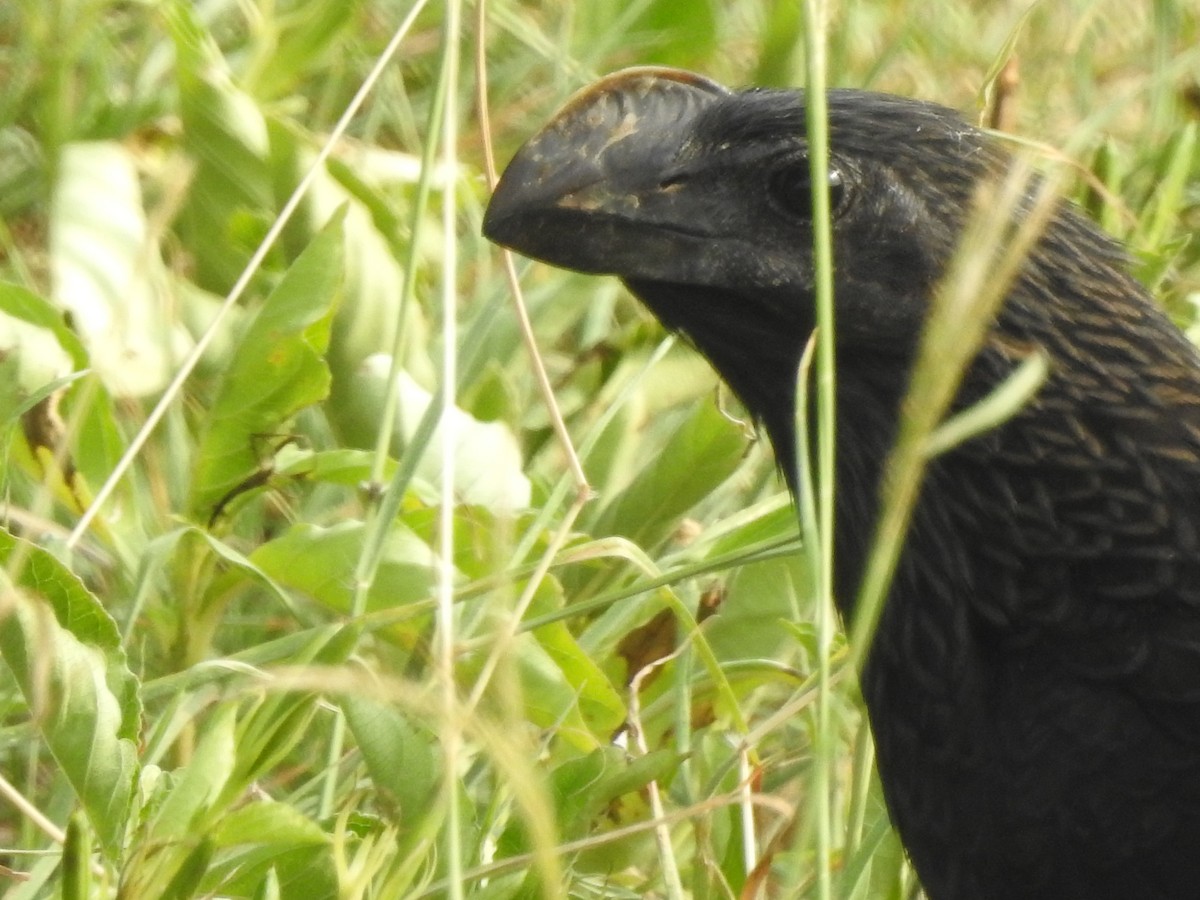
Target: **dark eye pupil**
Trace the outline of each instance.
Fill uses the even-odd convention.
[[[812,219],[811,192],[811,180],[807,161],[802,161],[777,171],[770,179],[770,190],[775,201],[787,212],[801,219],[808,220]],[[840,207],[844,192],[843,179],[839,169],[831,167],[828,173],[831,210],[836,211]]]

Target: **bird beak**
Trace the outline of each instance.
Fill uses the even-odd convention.
[[[725,87],[695,74],[667,68],[646,67],[623,70],[607,77],[574,96],[560,112],[519,150],[499,181],[484,217],[483,234],[492,241],[553,265],[590,273],[636,276],[645,259],[654,259],[654,241],[678,241],[680,234],[666,235],[647,204],[648,194],[663,193],[663,173],[669,169],[700,110],[730,93]]]

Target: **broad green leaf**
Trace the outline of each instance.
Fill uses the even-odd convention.
[[[813,598],[805,596],[808,580],[804,574],[802,557],[797,553],[792,558],[767,560],[742,566],[731,575],[717,616],[705,623],[705,633],[716,656],[723,661],[769,659],[777,657],[783,647],[795,643],[781,623],[797,620],[797,611],[810,612]]]
[[[212,831],[212,843],[220,852],[206,874],[202,886],[207,895],[247,896],[268,896],[257,892],[272,884],[278,896],[305,900],[335,895],[330,888],[333,873],[331,837],[289,802],[260,801],[243,806],[225,815]]]
[[[250,561],[280,584],[306,593],[333,610],[343,613],[350,611],[355,574],[365,537],[365,527],[360,521],[346,521],[327,528],[306,524],[297,524],[250,553]],[[389,531],[378,572],[368,595],[367,611],[401,606],[431,597],[436,576],[434,555],[430,547],[402,524],[394,522]]]
[[[338,701],[346,716],[347,723],[361,752],[375,786],[398,807],[400,821],[407,823],[418,821],[441,784],[442,774],[440,762],[433,736],[414,725],[393,707],[371,697],[346,694],[340,697]]]
[[[212,834],[214,842],[218,847],[228,847],[240,844],[267,843],[283,847],[326,844],[329,840],[328,835],[294,806],[268,800],[249,804],[231,812],[223,818]]]
[[[335,900],[340,896],[337,872],[331,847],[308,844],[286,847],[278,843],[243,844],[225,851],[213,864],[199,887],[199,896],[245,897],[257,900]]]
[[[592,739],[614,733],[626,719],[627,713],[624,701],[596,661],[589,656],[563,622],[557,622],[534,630],[533,634],[538,643],[575,691],[575,700],[580,714],[588,728]]]
[[[46,551],[0,530],[0,556],[4,560],[7,584],[0,602],[0,651],[34,715],[35,723],[64,775],[69,780],[105,851],[115,857],[120,848],[138,769],[137,754],[141,710],[138,681],[128,668],[114,621],[76,576]]]
[[[523,688],[526,714],[531,722],[543,727],[554,727],[559,738],[586,752],[608,740],[625,719],[626,711],[622,698],[601,667],[578,643],[565,624],[559,622],[540,627],[533,632],[518,635],[506,655],[514,667]],[[482,656],[463,660],[464,675],[472,678]]]
[[[671,778],[681,761],[679,754],[668,750],[657,750],[646,755],[630,758],[622,749],[609,745],[596,748],[585,754],[576,754],[548,773],[547,778],[557,813],[556,817],[566,840],[587,836],[628,822],[620,820],[628,814],[630,822],[642,817],[639,813],[630,815],[629,805],[621,802],[624,798],[639,808],[645,803],[640,793],[650,781]],[[515,820],[500,838],[500,848],[505,856],[529,851],[529,840],[526,828],[520,820]],[[611,845],[601,845],[597,850],[586,853],[579,861],[585,869],[605,868],[624,855],[624,849]]]
[[[652,547],[674,530],[680,518],[697,503],[706,497],[736,469],[745,451],[746,439],[741,426],[731,421],[712,404],[703,402],[697,406],[661,450],[643,466],[633,481],[602,510],[591,529],[594,534],[614,534],[628,537],[642,547]]]
[[[206,521],[218,503],[230,501],[242,486],[250,486],[272,451],[271,443],[294,413],[325,398],[329,389],[329,371],[322,357],[327,346],[331,321],[342,288],[342,241],[340,218],[332,220],[293,264],[254,318],[238,345],[209,414],[206,430],[200,441],[188,508],[195,517]]]

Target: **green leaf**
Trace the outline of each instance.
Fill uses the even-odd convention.
[[[329,56],[337,43],[356,23],[364,0],[308,0],[294,6],[284,15],[282,9],[276,10],[277,22],[282,26],[275,42],[270,45],[270,52],[264,55],[262,72],[254,79],[253,87],[258,95],[265,98],[274,98],[294,88],[298,82],[310,78],[322,59]]]
[[[163,883],[180,884],[182,873],[187,873],[194,887],[205,874],[217,850],[246,843],[273,844],[275,854],[326,842],[323,832],[299,813],[282,804],[260,803],[230,811],[231,807],[241,802],[250,783],[281,760],[309,724],[315,702],[308,695],[270,695],[241,717],[237,701],[222,702],[204,721],[199,744],[188,764],[171,775],[175,781],[154,816],[145,843],[155,849],[148,863],[131,872],[129,896],[159,896]]]
[[[335,611],[343,613],[350,611],[355,574],[365,537],[365,526],[361,521],[346,521],[327,528],[305,524],[295,525],[251,553],[248,559],[277,583],[304,592]],[[385,543],[382,560],[368,595],[366,611],[400,606],[430,597],[435,581],[435,557],[429,546],[402,524],[392,523]]]
[[[652,780],[665,780],[673,776],[681,761],[679,754],[669,750],[656,750],[646,755],[630,758],[620,749],[609,745],[569,758],[546,775],[564,838],[569,840],[594,834],[598,831],[624,824],[621,798],[630,798],[638,808],[642,801],[638,794]],[[624,855],[621,847],[601,843],[597,849],[587,852],[577,860],[584,869],[602,870]],[[530,840],[523,822],[516,820],[502,835],[499,845],[504,856],[528,851]],[[631,819],[637,819],[644,810],[640,810]]]
[[[60,371],[57,367],[47,365],[47,359],[64,352],[70,361],[65,371],[84,372],[90,365],[87,351],[77,336],[67,326],[62,313],[47,300],[18,285],[0,282],[0,311],[13,321],[12,343],[0,339],[0,345],[5,351],[16,349],[16,367],[0,392],[4,397],[2,410],[4,414],[20,409],[39,392],[28,392],[40,384],[45,391],[46,381]],[[76,380],[65,393],[60,412],[67,421],[80,416],[80,426],[75,430],[77,444],[72,449],[72,462],[89,484],[99,484],[106,478],[124,448],[124,442],[117,427],[111,396],[92,376]]]
[[[205,720],[200,733],[200,743],[186,766],[172,775],[177,780],[156,814],[149,837],[152,842],[167,842],[199,835],[214,817],[214,806],[225,791],[234,770],[237,753],[236,729],[237,723],[237,703],[226,702],[217,707]]]
[[[981,114],[986,114],[993,110],[995,87],[1001,73],[1014,55],[1019,41],[1025,31],[1032,14],[1037,8],[1038,4],[1030,4],[1010,29],[1004,42],[995,54],[982,82],[977,98],[977,104]]]
[[[1143,246],[1154,248],[1165,242],[1174,224],[1179,221],[1188,202],[1187,191],[1189,179],[1194,178],[1194,169],[1197,159],[1197,143],[1200,130],[1195,122],[1189,122],[1173,138],[1165,150],[1157,168],[1156,188],[1151,202],[1141,214],[1136,242]]]
[[[441,783],[442,773],[434,739],[429,733],[416,727],[393,707],[367,696],[344,695],[338,698],[349,727],[361,752],[375,786],[398,806],[400,821],[415,822],[420,820]]]
[[[309,730],[317,707],[315,698],[311,694],[302,692],[269,692],[239,719],[235,737],[235,765],[222,796],[223,806],[235,804],[256,781],[267,776],[276,766],[280,765]],[[321,649],[333,649],[330,644]]]
[[[627,711],[624,701],[596,661],[591,658],[563,622],[557,622],[534,630],[533,634],[541,648],[561,673],[564,680],[572,687],[574,704],[588,729],[588,739],[575,741],[578,745],[590,748],[598,738],[614,733],[626,719]],[[560,736],[571,739],[570,730],[562,729]]]
[[[165,900],[190,900],[196,896],[196,887],[209,868],[215,849],[211,840],[204,838],[193,845],[184,857],[173,877],[157,896]]]
[[[632,482],[602,510],[591,530],[595,534],[614,534],[628,537],[642,547],[652,547],[676,528],[681,517],[731,475],[740,462],[745,452],[746,438],[741,426],[731,421],[711,403],[700,403],[663,448],[641,469]]]
[[[224,294],[240,273],[273,212],[273,193],[268,161],[270,152],[268,132],[264,116],[251,97],[235,86],[226,61],[192,3],[175,0],[163,8],[174,44],[184,145],[196,162],[188,200],[181,214],[179,225],[196,267],[197,284]]]
[[[256,900],[279,898],[283,900],[336,900],[340,896],[337,871],[331,848],[310,843],[289,847],[272,843],[245,844],[224,853],[214,863],[200,886],[202,896],[252,897]]]
[[[296,260],[254,318],[237,347],[209,415],[208,426],[199,444],[189,506],[192,516],[207,520],[218,503],[229,501],[263,469],[263,441],[271,441],[294,413],[327,397],[331,377],[322,356],[327,346],[332,316],[342,291],[342,236],[340,216],[331,221]]]
[[[241,844],[253,844],[266,843],[289,849],[298,846],[328,844],[329,836],[311,820],[289,804],[270,801],[251,803],[227,814],[215,830],[212,838],[217,847],[229,847]]]
[[[49,301],[19,285],[0,281],[0,310],[9,316],[50,332],[59,345],[69,356],[76,370],[86,368],[89,363],[89,357],[81,341],[67,326],[61,311],[54,307]]]
[[[105,851],[115,857],[121,846],[138,768],[137,751],[141,710],[138,681],[128,668],[115,622],[76,576],[47,552],[0,530],[0,553],[6,572],[15,572],[12,583],[5,585],[0,610],[4,615],[0,635],[0,654],[11,669],[46,744],[77,795]]]
[[[730,577],[720,609],[720,614],[706,623],[706,635],[715,655],[723,661],[772,659],[778,656],[780,649],[794,642],[786,628],[781,627],[782,622],[796,621],[798,609],[810,614],[811,599],[807,594],[809,580],[803,570],[803,558],[797,553],[790,557],[756,562],[740,567]]]

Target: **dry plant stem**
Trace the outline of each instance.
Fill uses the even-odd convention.
[[[592,492],[558,406],[546,369],[534,336],[511,252],[504,248],[501,254],[522,338],[533,365],[535,378],[551,419],[552,426],[565,454],[580,498],[585,502],[592,497]],[[489,108],[487,94],[486,41],[485,43],[487,2],[479,0],[477,7],[476,36],[476,99],[481,125],[485,170],[489,189],[494,189],[498,179],[491,133]]]
[[[11,804],[36,827],[58,845],[64,844],[66,837],[64,832],[29,801],[0,773],[0,795]]]
[[[1017,56],[1009,58],[999,73],[995,83],[995,90],[991,106],[987,111],[988,127],[997,131],[1012,131],[1016,124],[1017,93],[1020,83],[1019,65]]]
[[[45,816],[37,807],[32,804],[0,773],[0,795],[9,802],[39,830],[45,834],[55,843],[61,846],[65,843],[66,835],[56,824]],[[98,862],[93,860],[90,865],[92,873],[98,877],[103,877],[105,873],[104,867]]]
[[[480,701],[501,658],[508,651],[539,586],[554,562],[556,555],[565,543],[582,508],[593,495],[560,411],[534,335],[520,286],[512,254],[502,249],[501,256],[523,341],[533,366],[535,378],[551,419],[553,428],[565,454],[576,488],[576,495],[521,594],[501,633],[496,634],[492,648],[478,676],[466,705],[469,710],[474,710]],[[486,75],[486,3],[481,1],[477,6],[476,39],[477,106],[481,123],[485,167],[489,188],[494,188],[498,178],[491,138]]]
[[[402,22],[319,150],[310,167],[288,199],[238,279],[155,406],[68,537],[65,548],[72,550],[79,541],[134,461],[216,336],[229,313],[239,300],[325,163],[381,75],[396,54],[401,43],[428,0],[415,0],[412,8]]]
[[[670,832],[657,780],[651,780],[646,787],[655,826],[655,836],[663,869],[664,888],[667,896],[681,900],[685,896],[679,871],[671,841]],[[640,755],[644,757],[649,755],[649,748],[646,743],[640,717],[640,691],[645,678],[679,656],[687,646],[687,641],[673,652],[643,667],[634,675],[629,687],[628,724],[629,734]]]

